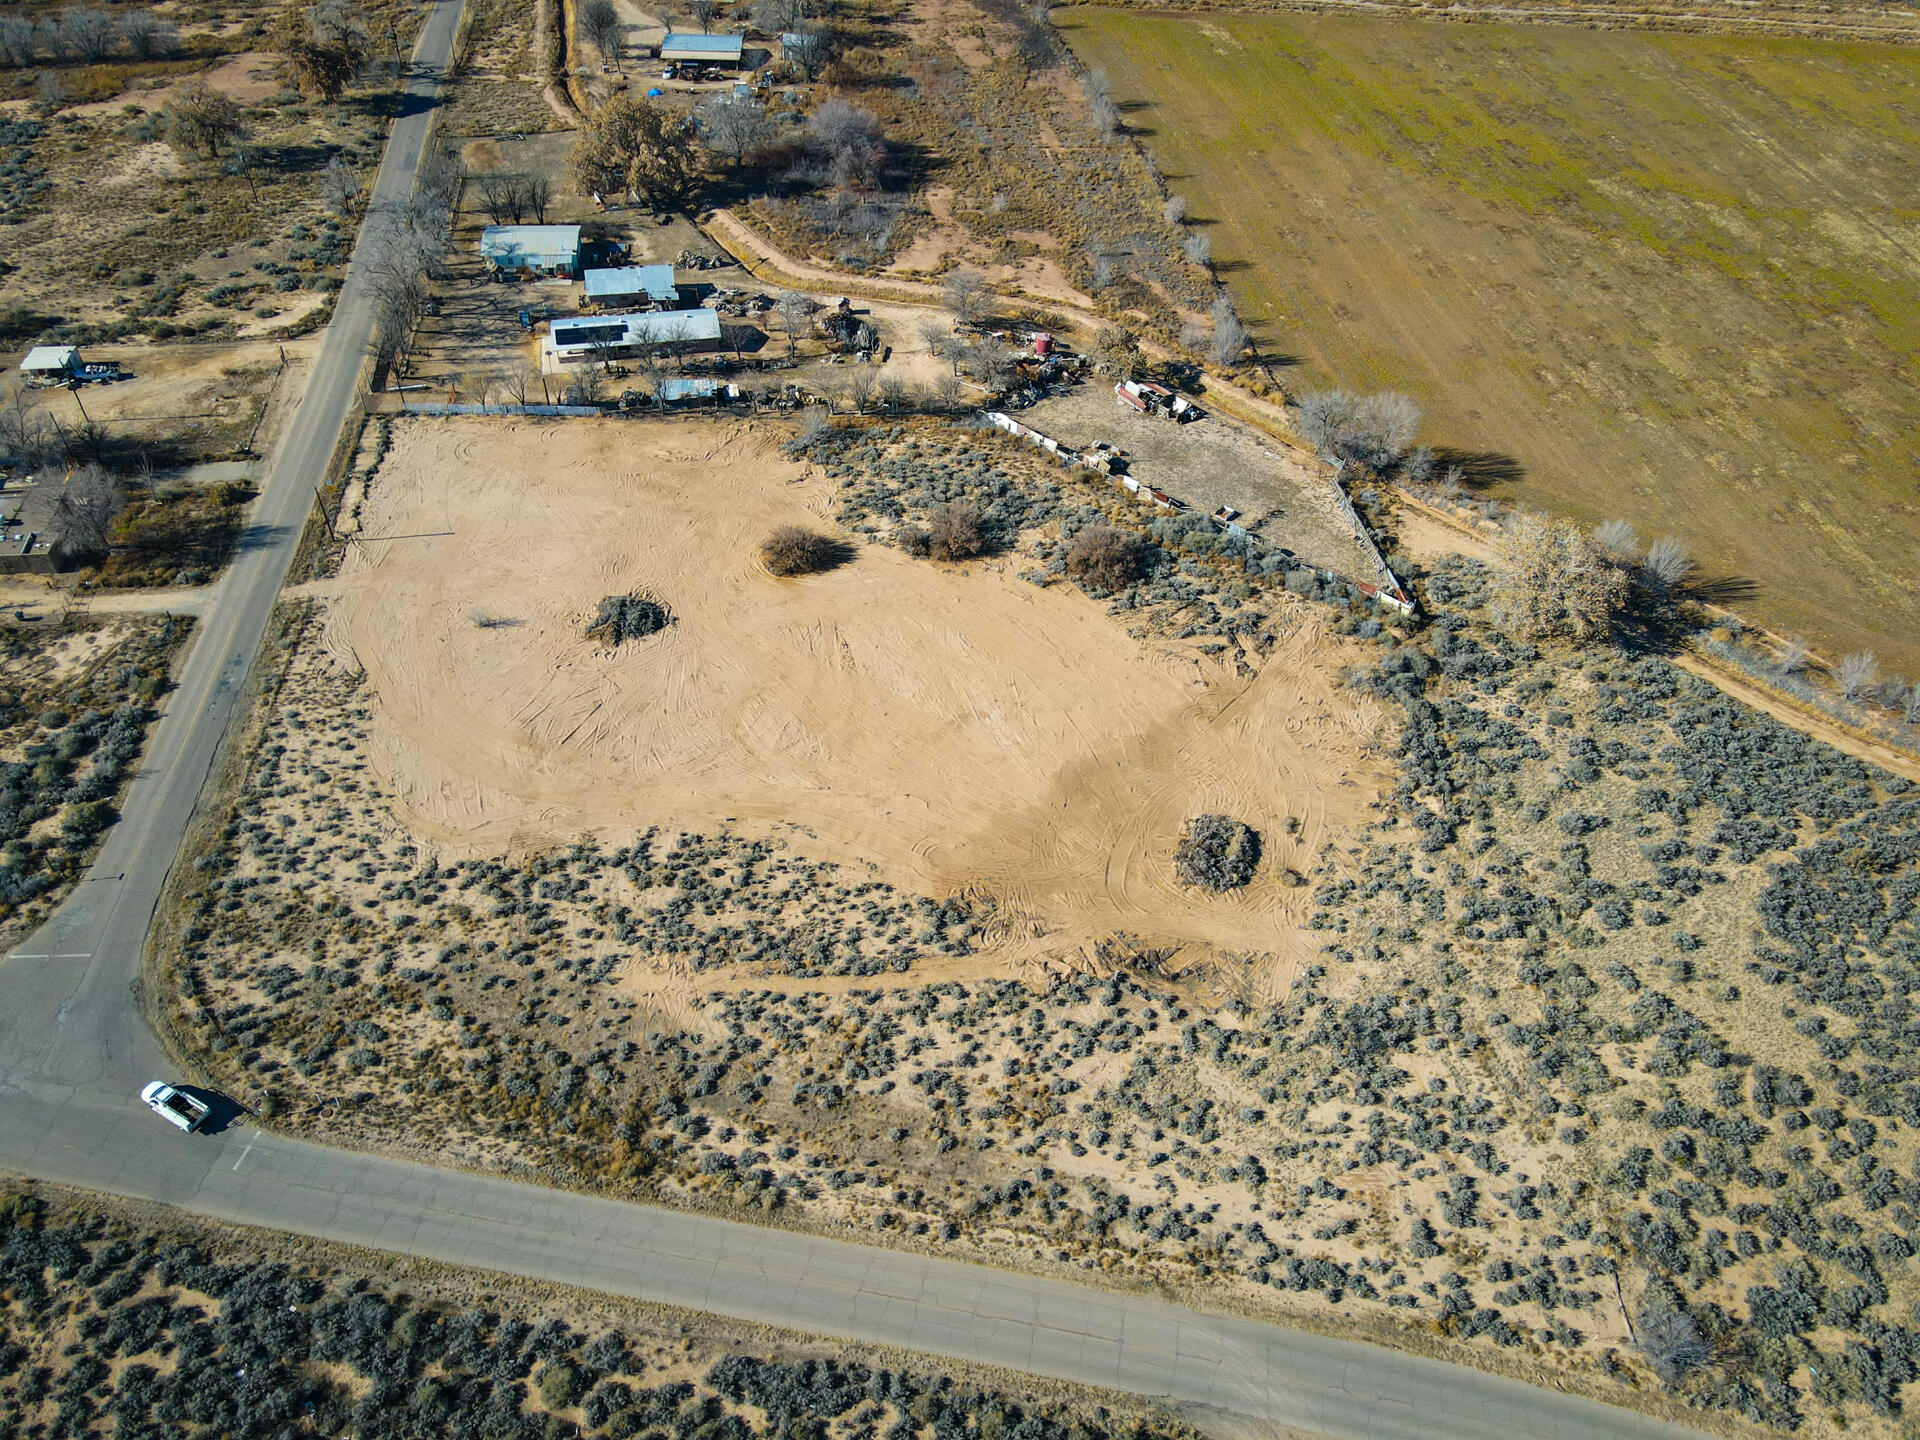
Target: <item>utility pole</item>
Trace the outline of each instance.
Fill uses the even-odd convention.
[[[70,388],[84,421],[90,426],[92,422],[85,409],[80,397],[80,386],[78,382],[70,382]]]
[[[338,539],[331,516],[329,514],[322,486],[316,482],[314,488],[321,515],[330,540]]]

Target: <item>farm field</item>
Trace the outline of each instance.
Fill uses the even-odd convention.
[[[1086,64],[1101,67],[1174,191],[1186,196],[1245,315],[1293,387],[1404,388],[1428,409],[1427,436],[1501,497],[1591,521],[1620,515],[1646,535],[1680,535],[1745,614],[1836,654],[1865,647],[1907,674],[1920,668],[1920,597],[1910,582],[1920,556],[1920,519],[1911,505],[1912,437],[1920,427],[1920,222],[1920,57],[1909,50],[1807,41],[1436,25],[1412,21],[1213,13],[1181,19],[1122,10],[1074,9],[1060,23]]]

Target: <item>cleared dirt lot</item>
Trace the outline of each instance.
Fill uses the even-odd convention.
[[[1297,942],[1305,894],[1280,882],[1282,866],[1305,867],[1331,829],[1357,819],[1372,796],[1376,712],[1344,695],[1304,623],[1256,678],[1142,647],[1077,591],[1034,588],[1002,565],[938,566],[871,545],[838,571],[797,581],[774,579],[758,562],[757,541],[777,524],[821,524],[835,486],[780,453],[778,429],[738,423],[573,422],[530,434],[523,424],[419,421],[401,424],[363,513],[364,535],[342,567],[331,635],[343,661],[365,669],[374,703],[370,756],[410,829],[454,855],[494,854],[587,831],[713,827],[730,818],[749,831],[793,827],[815,853],[876,866],[889,880],[929,893],[986,892],[1007,919],[1014,952],[1067,949],[1115,931],[1239,950],[1279,950]],[[1274,838],[1262,880],[1228,899],[1176,886],[1170,856],[1186,817],[1227,810]],[[646,588],[673,607],[676,622],[658,637],[606,651],[583,632],[602,595]]]
[[[1214,416],[1184,426],[1146,416],[1118,403],[1109,381],[1098,377],[1069,392],[1052,396],[1016,417],[1044,433],[1083,450],[1103,440],[1128,452],[1131,474],[1144,485],[1163,489],[1203,514],[1225,504],[1243,513],[1241,523],[1273,545],[1288,547],[1309,565],[1362,581],[1374,581],[1372,562],[1336,507],[1324,469],[1286,453],[1250,429]]]

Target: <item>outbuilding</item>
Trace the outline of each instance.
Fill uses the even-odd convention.
[[[678,64],[687,63],[737,69],[743,65],[743,37],[739,35],[721,35],[669,32],[660,44],[660,57],[663,62]]]
[[[542,342],[542,366],[549,373],[566,366],[605,360],[715,352],[722,348],[722,329],[719,315],[709,308],[568,318],[552,322]]]
[[[481,256],[496,273],[525,277],[539,276],[573,278],[580,272],[581,230],[578,225],[499,225],[483,229],[479,247]]]
[[[676,307],[679,299],[673,266],[666,264],[587,269],[584,273],[585,300],[594,309],[622,310],[645,304]]]
[[[80,373],[84,362],[76,346],[36,346],[31,349],[18,367],[29,381],[42,385],[59,384]]]

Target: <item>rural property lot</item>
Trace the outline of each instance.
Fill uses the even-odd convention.
[[[1086,64],[1103,67],[1175,191],[1186,195],[1264,348],[1296,359],[1293,386],[1402,387],[1428,407],[1428,439],[1482,457],[1466,468],[1508,498],[1594,520],[1615,516],[1685,538],[1713,573],[1755,586],[1741,608],[1834,652],[1870,647],[1902,669],[1920,668],[1920,598],[1911,587],[1920,533],[1909,499],[1920,410],[1920,210],[1920,57],[1908,50],[1790,40],[1725,39],[1291,16],[1168,16],[1076,9],[1062,29]]]
[[[984,893],[1023,939],[1006,958],[1068,951],[1121,930],[1168,942],[1306,955],[1304,892],[1285,883],[1283,866],[1307,868],[1323,840],[1365,812],[1375,709],[1348,699],[1304,630],[1251,681],[1214,660],[1142,646],[1072,587],[1038,588],[1012,573],[1018,563],[941,566],[872,544],[831,574],[778,580],[760,564],[758,541],[779,524],[823,524],[837,486],[780,451],[780,430],[753,424],[596,422],[534,427],[451,421],[398,425],[344,567],[330,634],[349,671],[364,668],[372,698],[369,757],[417,840],[461,858],[647,826],[708,831],[732,820],[748,832],[793,834],[802,849],[845,864],[871,862],[888,881],[927,894]],[[1268,875],[1229,898],[1176,884],[1171,850],[1187,817],[1212,809],[1243,815],[1273,837]],[[602,596],[650,590],[676,617],[662,634],[610,649],[584,633]]]

